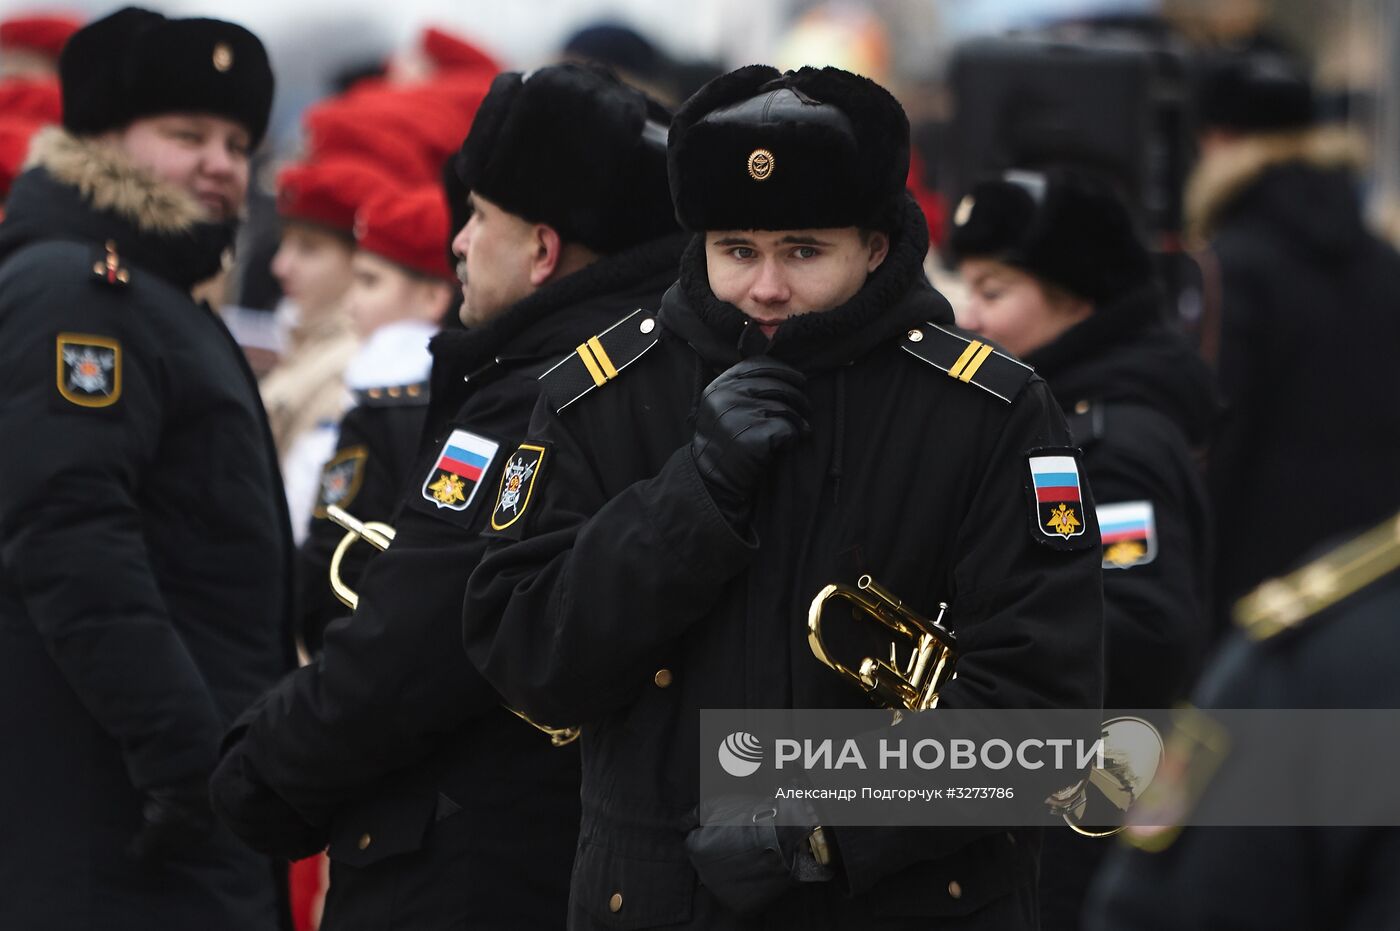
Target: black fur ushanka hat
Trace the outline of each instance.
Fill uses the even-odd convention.
[[[713,79],[681,106],[671,126],[668,154],[670,186],[678,220],[688,230],[837,228],[852,227],[892,230],[905,193],[909,162],[909,123],[902,107],[887,90],[867,78],[834,68],[805,68],[784,74],[769,66],[752,65]]]
[[[1011,171],[979,181],[956,207],[947,247],[954,261],[977,257],[994,259],[1010,264],[1095,303],[1104,303],[1149,282],[1154,274],[1150,255],[1134,228],[1130,213],[1108,185],[1080,171],[1053,169],[1045,172]]]
[[[456,158],[456,174],[467,188],[526,220],[552,226],[565,239],[607,254],[677,231],[666,182],[665,132],[671,117],[665,108],[600,68],[564,63],[527,73],[505,72],[495,79]]]
[[[255,35],[237,24],[211,19],[171,19],[146,9],[126,7],[78,30],[66,43],[59,62],[64,127],[76,135],[92,135],[123,127],[138,118],[178,112],[204,113],[225,117],[245,126],[255,147],[266,131],[274,90],[274,78],[264,46]]]

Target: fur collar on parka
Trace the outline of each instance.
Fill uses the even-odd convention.
[[[25,172],[16,181],[7,202],[5,221],[0,227],[0,258],[31,242],[48,239],[78,239],[102,245],[111,240],[122,258],[167,279],[184,290],[220,271],[224,251],[231,245],[236,222],[207,223],[205,209],[193,195],[136,167],[122,152],[106,144],[73,135],[58,127],[48,127],[33,138]]]
[[[1249,189],[1272,169],[1292,164],[1304,165],[1325,171],[1354,171],[1364,164],[1364,146],[1354,134],[1337,128],[1323,127],[1294,132],[1263,134],[1243,138],[1231,146],[1202,159],[1188,180],[1185,196],[1185,209],[1188,235],[1197,246],[1212,236],[1221,220]]]

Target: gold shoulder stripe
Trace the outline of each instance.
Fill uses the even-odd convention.
[[[1233,611],[1235,621],[1252,639],[1263,640],[1294,627],[1316,614],[1400,568],[1400,515],[1396,515],[1381,525],[1342,545],[1307,565],[1281,578],[1269,580],[1237,603]]]

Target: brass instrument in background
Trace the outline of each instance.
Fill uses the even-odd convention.
[[[809,606],[808,641],[813,654],[822,663],[864,691],[876,704],[895,711],[897,724],[901,711],[924,711],[936,708],[941,688],[954,677],[957,658],[955,635],[941,624],[948,605],[940,603],[938,617],[932,621],[915,612],[868,575],[861,576],[855,588],[840,583],[824,586]],[[1163,756],[1163,741],[1153,725],[1136,717],[1118,717],[1102,723],[1101,733],[1104,743],[1105,766],[1092,768],[1087,778],[1054,793],[1046,802],[1054,814],[1060,815],[1071,829],[1086,836],[1107,838],[1123,828],[1086,828],[1080,820],[1088,809],[1088,788],[1093,787],[1117,812],[1124,812],[1151,782]],[[913,642],[907,660],[901,664],[897,642],[891,640],[889,660],[865,657],[856,672],[833,656],[822,635],[822,617],[828,600],[842,599],[896,634]]]
[[[329,572],[331,588],[342,603],[353,610],[358,606],[358,594],[343,580],[340,569],[344,556],[355,543],[363,540],[381,551],[386,550],[395,537],[394,528],[379,522],[362,522],[337,506],[327,506],[327,517],[347,532],[333,552]],[[536,722],[519,710],[506,706],[502,706],[507,710],[549,737],[553,746],[560,747],[570,744],[579,737],[580,731],[579,727],[554,727]]]

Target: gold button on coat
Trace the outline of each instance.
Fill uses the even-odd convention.
[[[372,844],[372,836],[368,832],[359,837],[358,846],[360,850],[365,850]]]
[[[663,668],[656,672],[654,676],[654,682],[657,687],[662,688],[667,688],[673,683],[673,674],[670,669]]]
[[[621,893],[617,892],[612,895],[609,901],[609,908],[611,912],[616,913],[621,910],[623,903],[623,897]]]
[[[962,895],[962,888],[959,882],[955,880],[948,883],[948,894],[954,899],[960,899]]]

